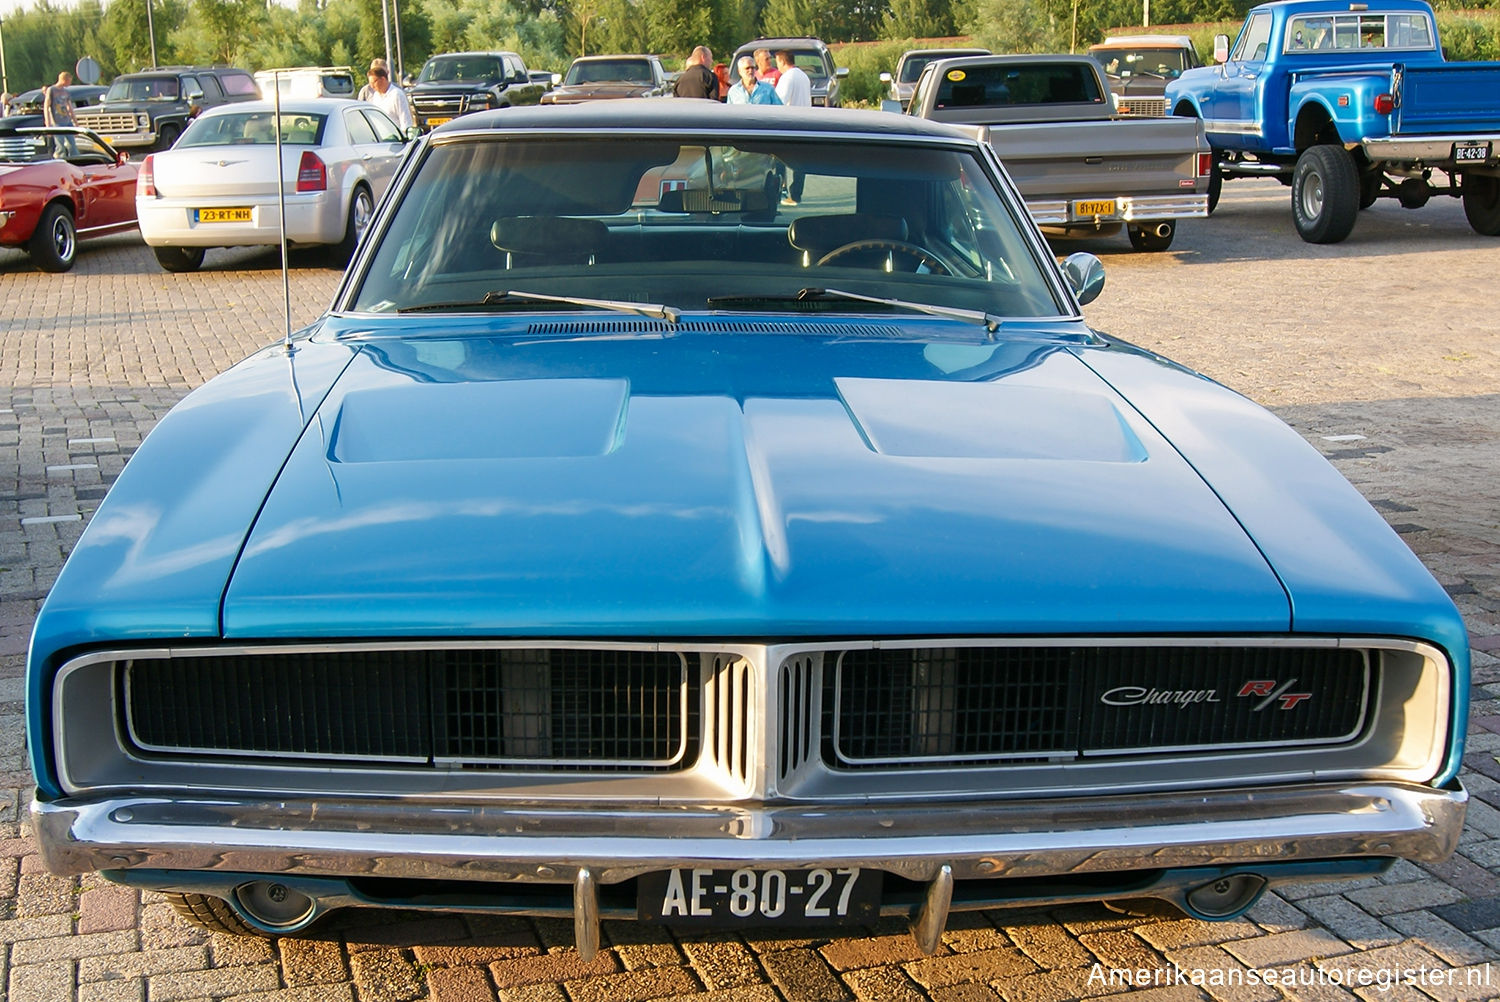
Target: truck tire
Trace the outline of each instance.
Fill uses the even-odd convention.
[[[1462,175],[1462,200],[1466,218],[1475,232],[1488,236],[1500,236],[1500,177],[1467,172]]]
[[[170,149],[176,141],[181,132],[181,128],[176,125],[168,124],[162,126],[158,136],[158,140],[155,150],[162,151]]]
[[[54,201],[45,207],[29,241],[28,248],[31,259],[38,268],[47,272],[58,273],[70,270],[76,260],[77,238],[73,214],[69,207],[59,201]]]
[[[1211,166],[1207,188],[1207,195],[1208,199],[1207,206],[1210,215],[1214,212],[1220,200],[1222,191],[1223,177],[1219,164],[1220,152],[1214,149],[1211,153]]]
[[[1325,144],[1310,147],[1302,153],[1296,164],[1292,182],[1294,223],[1299,234],[1306,242],[1324,244],[1341,242],[1352,232],[1359,211],[1360,179],[1352,157],[1340,145]]]

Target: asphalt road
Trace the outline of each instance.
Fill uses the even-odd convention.
[[[1128,968],[1152,982],[1137,1000],[1500,999],[1500,662],[1500,444],[1500,324],[1492,300],[1500,242],[1472,234],[1457,203],[1447,198],[1415,212],[1384,202],[1363,213],[1350,240],[1328,248],[1304,244],[1293,231],[1287,188],[1260,181],[1231,183],[1214,218],[1183,225],[1171,252],[1135,255],[1124,237],[1058,242],[1059,253],[1088,249],[1105,260],[1110,281],[1086,315],[1097,328],[1178,360],[1272,408],[1328,456],[1400,532],[1460,604],[1472,633],[1475,695],[1465,781],[1474,797],[1459,855],[1439,866],[1399,865],[1382,880],[1301,887],[1264,898],[1245,918],[1218,925],[1164,916],[1130,919],[1096,906],[956,916],[937,956],[923,958],[897,924],[823,938],[673,935],[634,924],[606,924],[606,949],[591,966],[578,964],[567,923],[364,912],[341,916],[307,938],[266,942],[207,936],[181,924],[158,897],[112,886],[96,877],[54,878],[41,870],[23,822],[29,785],[23,753],[21,674],[31,619],[69,549],[140,437],[187,391],[281,333],[282,284],[274,252],[212,250],[202,273],[168,276],[133,235],[87,244],[71,274],[41,275],[20,252],[0,249],[0,780],[0,992],[14,1002],[143,1002],[235,998],[266,1002],[488,1000],[595,1002],[681,997],[703,1000],[1049,1000],[1122,994],[1130,988],[1108,968]],[[295,323],[313,319],[330,299],[338,275],[300,254],[290,284]],[[1278,972],[1275,983],[1246,983],[1246,970]]]

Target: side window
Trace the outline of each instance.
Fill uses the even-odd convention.
[[[1271,14],[1261,13],[1251,17],[1241,35],[1231,56],[1231,61],[1262,61],[1266,58],[1271,30]]]
[[[210,75],[204,75],[197,78],[206,99],[210,101],[220,101],[223,97],[223,92],[217,79]]]
[[[405,138],[400,129],[384,114],[380,110],[372,108],[359,109],[373,130],[376,141],[384,143],[403,143]]]
[[[219,79],[226,94],[236,96],[252,95],[259,96],[260,90],[251,76],[242,72],[222,73]]]
[[[359,113],[358,109],[347,109],[344,114],[346,125],[350,135],[350,142],[355,145],[372,144],[376,142],[376,135],[367,120]]]
[[[927,90],[933,85],[934,75],[931,69],[932,63],[923,71],[916,84],[908,108],[908,114],[918,114],[919,109],[925,104]]]

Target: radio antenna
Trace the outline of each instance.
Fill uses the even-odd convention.
[[[280,99],[280,70],[273,72],[274,93],[273,106],[277,176],[279,231],[284,301],[284,332],[283,351],[289,355],[295,352],[291,337],[292,325],[289,274],[288,247],[286,224],[285,175],[282,146],[282,121]]]

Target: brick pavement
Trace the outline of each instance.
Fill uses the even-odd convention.
[[[281,282],[273,254],[213,251],[202,274],[167,276],[130,236],[88,244],[72,274],[41,275],[17,252],[0,249],[0,781],[0,997],[17,1002],[169,1002],[227,998],[250,1002],[489,1002],[607,1002],[685,997],[704,1002],[931,999],[940,1002],[1059,1000],[1125,994],[1125,985],[1100,983],[1095,964],[1228,972],[1273,964],[1303,984],[1156,985],[1130,993],[1139,1002],[1187,1000],[1444,1000],[1500,998],[1500,492],[1500,326],[1488,302],[1499,245],[1471,234],[1456,203],[1410,212],[1383,203],[1363,214],[1352,239],[1334,247],[1310,247],[1294,236],[1284,187],[1233,183],[1213,220],[1183,227],[1172,253],[1134,256],[1123,237],[1060,246],[1100,253],[1111,284],[1087,313],[1095,325],[1180,360],[1272,407],[1326,454],[1398,529],[1461,605],[1474,639],[1475,695],[1465,781],[1474,797],[1459,855],[1439,866],[1401,864],[1381,879],[1287,888],[1231,923],[1203,923],[1166,914],[1127,918],[1097,906],[955,915],[937,956],[922,957],[895,921],[848,936],[676,935],[643,925],[605,923],[605,948],[590,965],[580,963],[564,921],[361,912],[338,915],[307,938],[269,942],[210,936],[183,925],[160,898],[87,877],[54,878],[41,869],[23,824],[29,781],[23,753],[21,676],[30,622],[68,550],[144,432],[189,389],[280,333]],[[338,276],[300,259],[291,288],[298,323],[313,319],[330,297]],[[1455,972],[1454,984],[1358,985],[1400,967]]]

